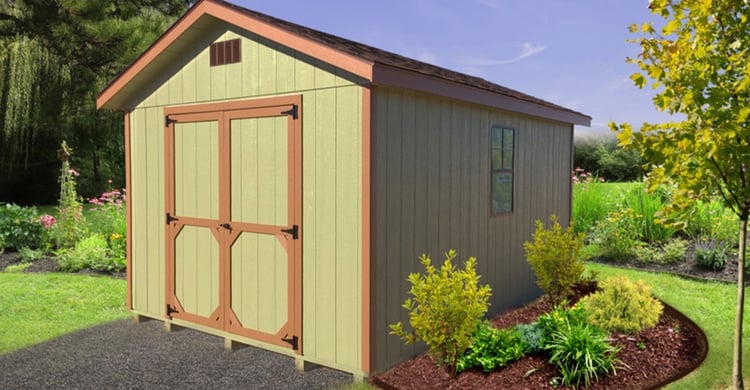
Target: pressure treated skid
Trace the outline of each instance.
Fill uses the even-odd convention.
[[[419,270],[418,255],[427,252],[438,261],[449,247],[457,250],[460,257],[477,256],[482,281],[493,286],[492,312],[528,301],[539,294],[531,271],[523,258],[521,243],[532,235],[534,221],[556,213],[562,221],[570,218],[573,124],[590,124],[587,116],[490,83],[331,36],[218,1],[205,0],[196,5],[99,95],[98,106],[124,111],[128,200],[128,306],[135,314],[223,336],[229,348],[237,341],[295,356],[299,365],[307,361],[362,375],[382,370],[418,352],[388,334],[388,323],[408,320],[400,305],[406,297],[408,274]],[[515,129],[513,212],[493,216],[490,210],[490,165],[489,130],[496,124]],[[239,39],[240,62],[211,67],[210,45]]]

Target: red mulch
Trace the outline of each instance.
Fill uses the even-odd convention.
[[[616,375],[607,376],[592,384],[591,389],[646,389],[655,388],[680,378],[699,366],[707,352],[707,343],[704,334],[694,323],[672,308],[666,305],[658,324],[653,328],[644,330],[635,336],[614,335],[612,343],[622,348],[616,356],[627,366],[617,370]],[[555,389],[550,383],[558,374],[555,367],[546,363],[546,357],[541,354],[526,357],[510,365],[488,374],[478,369],[471,369],[452,378],[443,370],[437,367],[426,353],[399,365],[382,374],[371,378],[371,384],[386,389]],[[551,305],[545,297],[530,304],[505,312],[492,319],[493,325],[501,328],[534,321],[540,315],[550,310]],[[646,346],[642,351],[638,345]]]

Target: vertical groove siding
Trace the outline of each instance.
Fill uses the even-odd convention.
[[[409,273],[424,271],[417,259],[426,252],[438,266],[447,250],[454,249],[458,251],[458,264],[462,264],[469,256],[477,257],[481,281],[490,285],[493,291],[489,316],[539,296],[533,272],[525,261],[522,244],[532,236],[535,220],[546,220],[554,212],[563,222],[570,219],[571,186],[570,182],[572,129],[570,125],[389,88],[378,88],[376,107],[377,126],[373,131],[375,237],[376,308],[375,327],[376,369],[382,370],[419,352],[417,347],[404,345],[397,337],[388,335],[388,325],[400,321],[408,323],[407,313],[401,306],[410,287],[406,279]],[[514,186],[514,211],[506,215],[490,217],[489,131],[492,125],[510,126],[516,130]]]
[[[131,156],[133,221],[132,254],[133,288],[133,311],[161,319],[164,314],[164,222],[163,107],[169,106],[299,93],[303,95],[302,115],[303,191],[303,217],[301,229],[303,244],[303,332],[304,358],[353,372],[361,371],[361,243],[362,231],[361,188],[362,80],[322,62],[259,37],[249,32],[232,28],[206,32],[205,45],[186,55],[184,62],[174,64],[174,73],[166,76],[163,83],[144,93],[131,115]],[[209,67],[209,43],[241,38],[242,61],[238,63],[215,67]]]

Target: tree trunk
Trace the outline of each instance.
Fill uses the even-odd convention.
[[[738,263],[737,288],[737,301],[735,325],[734,353],[733,366],[733,386],[735,390],[743,390],[744,386],[742,374],[742,334],[744,303],[744,280],[745,268],[744,266],[746,249],[747,227],[748,215],[742,215],[740,223]]]

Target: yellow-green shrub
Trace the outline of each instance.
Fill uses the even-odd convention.
[[[439,271],[432,265],[430,257],[424,254],[419,258],[425,269],[425,274],[411,273],[407,280],[412,284],[409,292],[413,297],[407,299],[402,306],[408,311],[412,332],[405,331],[401,322],[390,325],[391,333],[400,337],[408,344],[421,340],[427,344],[430,353],[438,366],[445,365],[449,372],[454,376],[458,358],[465,353],[472,343],[474,331],[489,307],[490,287],[486,285],[480,287],[478,282],[480,277],[476,273],[476,259],[472,256],[466,261],[464,271],[451,264],[457,253],[453,250],[446,252],[446,259]]]
[[[641,280],[633,281],[626,277],[612,277],[600,283],[601,290],[584,298],[579,302],[588,314],[589,321],[594,324],[609,332],[636,333],[643,329],[656,325],[663,309],[663,304],[651,296],[651,287]]]
[[[533,236],[533,242],[524,242],[524,248],[527,259],[536,275],[538,285],[549,297],[554,305],[560,304],[572,291],[572,286],[580,280],[585,268],[583,260],[578,256],[583,245],[584,234],[575,234],[572,225],[563,231],[556,216],[552,215],[550,219],[552,226],[547,230],[541,221],[536,221],[536,229]]]

